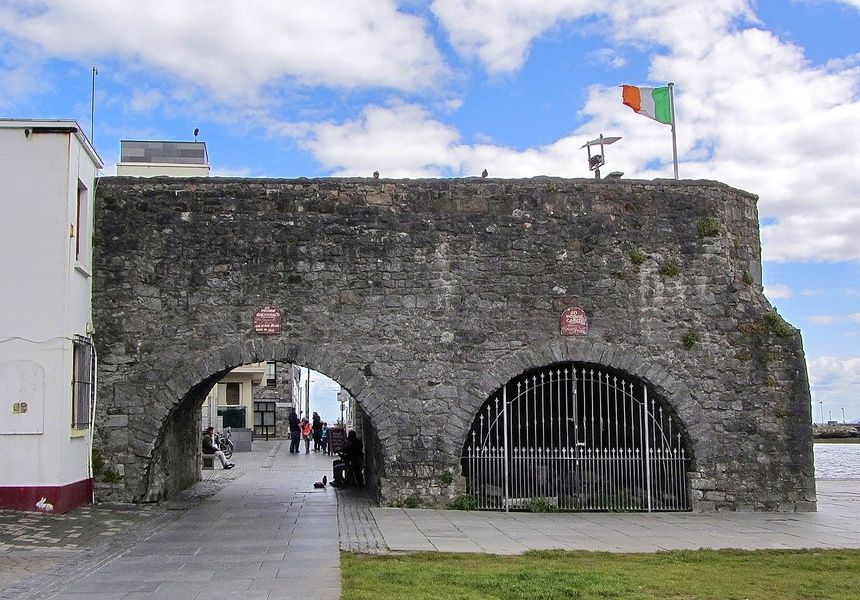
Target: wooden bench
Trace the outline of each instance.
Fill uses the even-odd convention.
[[[205,470],[210,470],[214,469],[214,464],[215,454],[208,454],[204,453],[202,456],[203,460],[202,468]]]

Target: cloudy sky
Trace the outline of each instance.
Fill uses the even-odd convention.
[[[766,291],[781,313],[803,331],[813,386],[815,416],[860,419],[860,167],[860,0],[603,0],[401,0],[284,1],[154,0],[144,3],[115,0],[0,0],[0,115],[24,118],[75,118],[90,132],[91,68],[98,67],[94,138],[109,175],[115,171],[120,139],[190,139],[195,127],[208,146],[214,174],[275,177],[361,175],[377,170],[385,177],[454,177],[478,175],[485,167],[493,177],[589,176],[581,144],[599,134],[624,136],[607,151],[607,169],[624,171],[628,179],[672,176],[670,128],[633,113],[620,103],[620,83],[649,86],[675,81],[680,177],[715,179],[757,194],[762,227]]]

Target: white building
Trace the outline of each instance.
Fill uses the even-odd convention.
[[[152,177],[159,176],[182,177],[208,177],[210,170],[206,146],[203,142],[121,140],[120,161],[117,165],[117,176]]]
[[[0,120],[0,187],[4,217],[0,221],[0,396],[0,508],[65,512],[92,500],[92,483],[90,463],[92,406],[95,398],[95,352],[92,344],[91,295],[93,204],[97,171],[104,165],[76,122],[51,120],[4,120]]]
[[[219,430],[227,426],[235,428],[252,428],[254,421],[254,405],[253,394],[255,389],[260,386],[267,374],[267,362],[244,365],[236,368],[218,381],[207,396],[202,407],[202,423],[203,429],[212,426]]]
[[[287,421],[289,412],[297,398],[303,397],[304,390],[301,386],[301,368],[292,364],[268,361],[240,366],[231,371],[215,384],[202,405],[202,429],[212,426],[219,430],[229,426],[233,428],[253,428],[255,436],[267,437],[272,436],[288,437]]]

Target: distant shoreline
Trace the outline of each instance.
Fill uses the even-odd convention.
[[[830,423],[826,425],[813,424],[812,430],[813,436],[815,442],[852,443],[860,443],[860,425]]]

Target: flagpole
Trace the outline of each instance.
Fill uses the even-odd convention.
[[[669,94],[671,119],[671,127],[673,151],[674,178],[679,180],[676,136],[674,97],[673,92],[674,82],[668,82]]]

